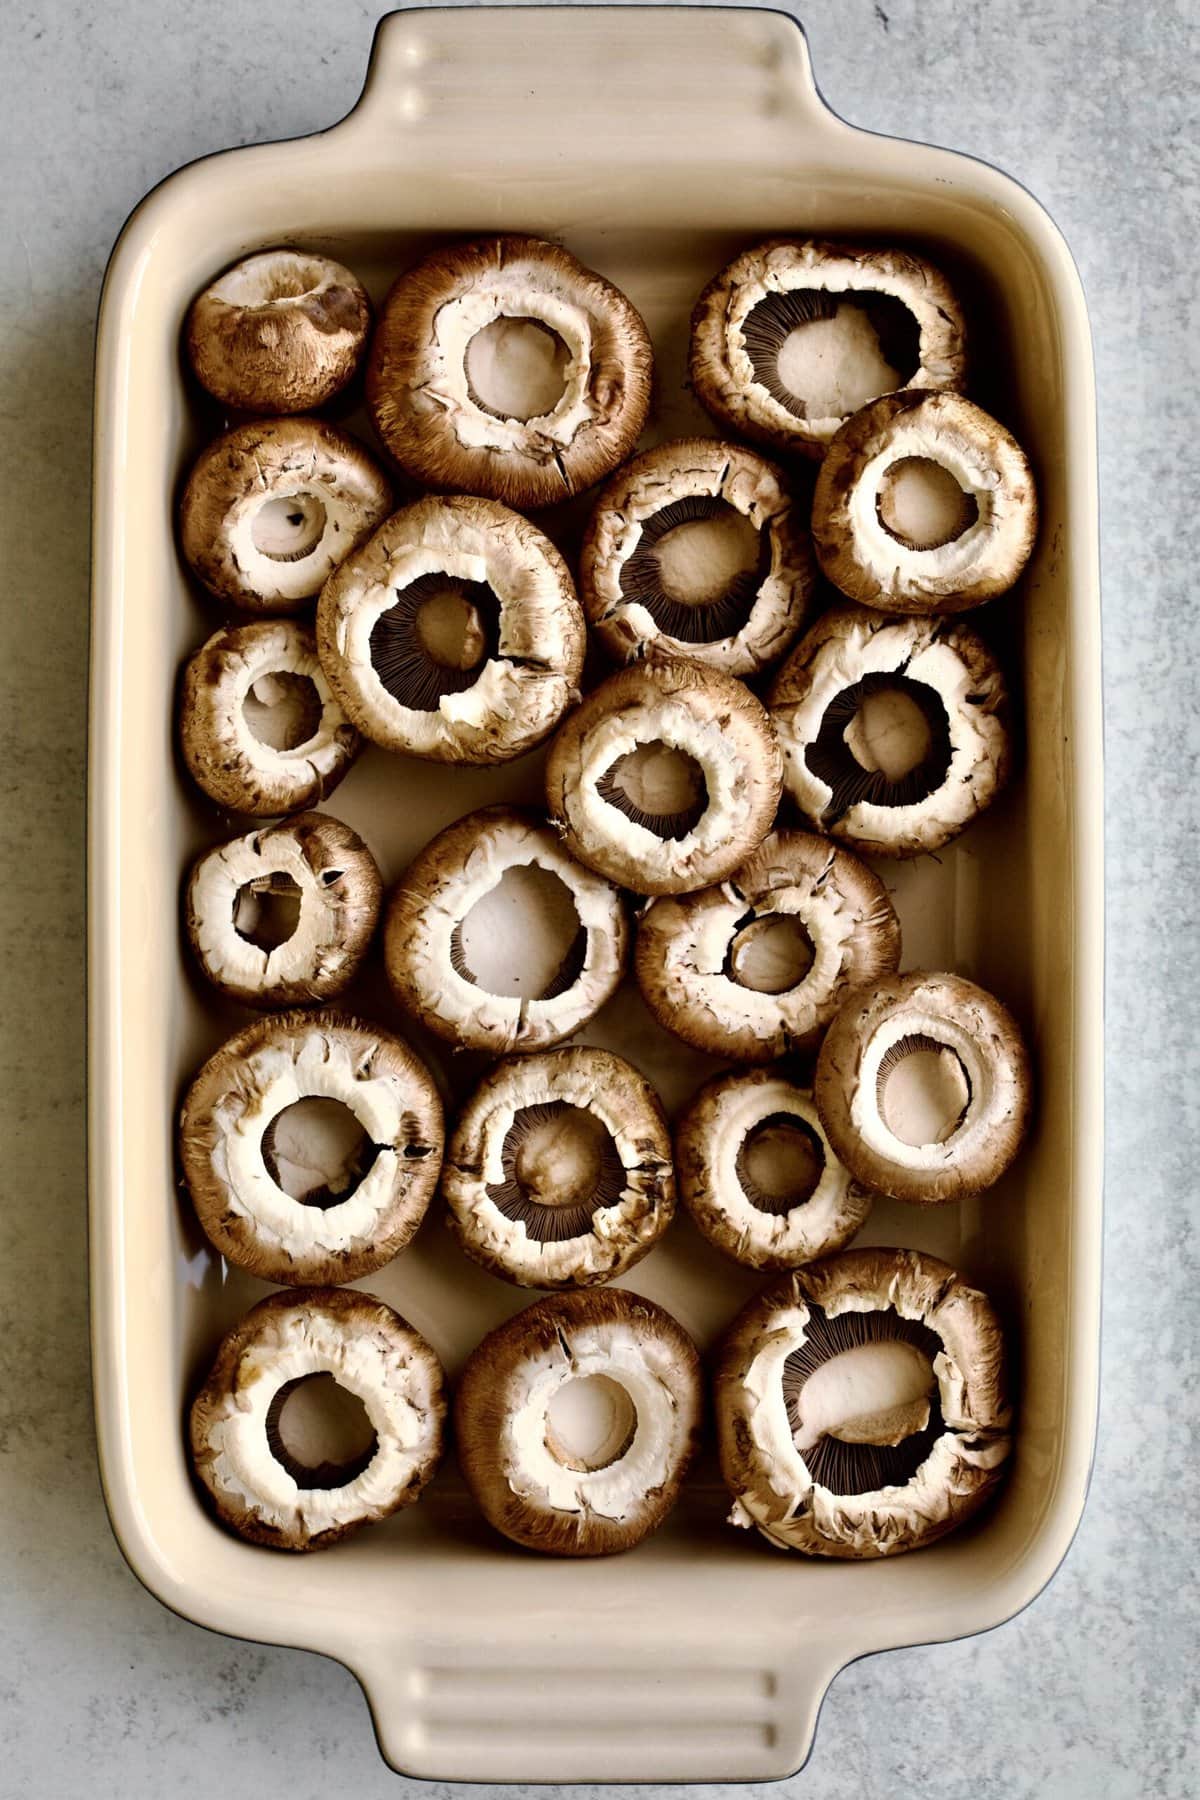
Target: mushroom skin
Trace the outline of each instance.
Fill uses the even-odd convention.
[[[698,300],[692,316],[688,375],[697,397],[721,427],[783,452],[819,457],[848,414],[808,418],[802,396],[792,396],[789,406],[763,380],[751,355],[754,331],[751,317],[763,303],[788,305],[790,295],[797,325],[821,315],[829,300],[860,293],[889,296],[905,305],[917,330],[917,366],[905,381],[888,382],[888,387],[958,390],[966,384],[966,329],[959,303],[944,275],[924,259],[904,250],[855,246],[815,240],[772,239],[743,251],[711,281]]]
[[[313,1013],[298,1010],[259,1019],[231,1036],[201,1068],[185,1096],[178,1137],[183,1175],[201,1227],[215,1248],[229,1261],[262,1279],[292,1286],[348,1283],[377,1271],[407,1246],[425,1215],[437,1183],[444,1143],[441,1101],[427,1067],[396,1035],[332,1010]],[[264,1157],[264,1139],[277,1116],[296,1102],[314,1097],[338,1101],[353,1113],[376,1152],[370,1167],[344,1199],[324,1207],[293,1199],[276,1180]]]
[[[384,953],[389,980],[402,1006],[443,1039],[459,1047],[499,1054],[550,1049],[589,1021],[618,988],[627,958],[628,927],[622,894],[609,883],[573,860],[550,828],[531,811],[497,804],[463,817],[438,834],[415,859],[392,892],[385,924]],[[556,875],[570,892],[586,942],[580,967],[565,989],[548,997],[495,995],[462,972],[466,963],[456,945],[458,930],[474,904],[492,890],[508,870],[532,865]]]
[[[382,880],[373,856],[356,832],[328,814],[307,812],[217,846],[202,854],[193,865],[185,900],[185,930],[198,967],[215,988],[230,999],[255,1007],[285,1008],[326,1001],[340,994],[356,975],[374,935],[382,896]],[[299,891],[299,915],[294,933],[275,948],[264,949],[239,933],[235,913],[242,888],[269,889],[280,880],[293,882]]]
[[[676,1204],[670,1135],[662,1105],[650,1083],[622,1057],[585,1045],[505,1058],[492,1068],[462,1107],[447,1145],[441,1186],[448,1208],[448,1223],[463,1253],[492,1273],[519,1286],[557,1290],[603,1283],[630,1270],[650,1252],[669,1225]],[[620,1165],[620,1190],[591,1213],[587,1230],[555,1241],[531,1237],[523,1220],[507,1215],[500,1204],[509,1181],[509,1139],[521,1113],[562,1104],[591,1114],[607,1134]],[[564,1169],[548,1160],[546,1173],[561,1186]]]
[[[649,644],[744,678],[781,658],[801,630],[814,585],[814,568],[807,527],[779,469],[741,445],[694,437],[662,444],[631,459],[600,493],[585,535],[580,562],[580,596],[589,621],[608,656],[622,664],[643,654]],[[681,503],[722,504],[750,522],[759,534],[763,554],[760,566],[745,582],[745,616],[733,631],[718,628],[712,637],[673,636],[655,617],[653,607],[626,590],[653,523]],[[698,621],[714,609],[698,605],[692,609]]]
[[[898,1199],[921,1205],[943,1204],[982,1193],[996,1183],[1015,1159],[1030,1125],[1032,1080],[1029,1056],[1016,1020],[997,998],[975,984],[955,974],[912,972],[890,977],[852,996],[831,1024],[820,1049],[813,1088],[823,1125],[838,1156],[859,1180]],[[957,1057],[967,1089],[967,1104],[954,1130],[939,1142],[913,1146],[894,1134],[885,1119],[881,1096],[897,1047],[902,1058],[907,1040],[917,1039],[916,1048],[943,1047]]]
[[[794,1051],[811,1049],[851,991],[897,969],[901,952],[901,927],[883,882],[859,859],[831,841],[804,831],[774,831],[726,881],[692,894],[655,898],[638,919],[634,970],[646,1005],[662,1027],[701,1051],[750,1063],[768,1062]],[[798,920],[813,946],[812,964],[796,985],[782,992],[762,992],[736,980],[736,946],[743,932],[765,921]]]
[[[701,1366],[694,1342],[672,1316],[654,1302],[617,1288],[559,1295],[538,1301],[491,1332],[470,1356],[458,1384],[454,1410],[456,1442],[464,1475],[486,1521],[510,1540],[545,1554],[576,1557],[614,1554],[631,1548],[657,1529],[674,1506],[697,1447],[702,1411]],[[615,1461],[597,1470],[580,1470],[560,1460],[548,1420],[550,1399],[568,1380],[602,1376],[623,1387],[636,1412],[634,1436]]]
[[[366,290],[349,269],[325,256],[282,248],[259,252],[234,264],[202,291],[189,311],[184,335],[189,360],[201,385],[226,407],[261,414],[299,414],[323,405],[350,382],[364,353],[372,314]]]
[[[793,1272],[756,1295],[734,1320],[718,1350],[715,1390],[719,1447],[723,1477],[734,1499],[730,1523],[756,1528],[776,1547],[829,1558],[866,1560],[927,1546],[971,1516],[993,1495],[1003,1476],[1011,1447],[1011,1411],[1002,1331],[987,1297],[938,1259],[917,1251],[869,1248],[843,1251]],[[924,1326],[941,1344],[932,1362],[943,1428],[909,1480],[861,1493],[836,1493],[814,1480],[794,1437],[783,1382],[786,1361],[804,1345],[815,1309],[834,1323],[881,1311]]]
[[[568,568],[552,542],[531,522],[491,499],[430,495],[399,511],[341,565],[322,590],[316,617],[317,643],[326,676],[358,730],[385,749],[437,761],[484,765],[513,759],[536,747],[548,736],[578,694],[587,631]],[[497,638],[473,682],[459,691],[443,692],[433,708],[404,704],[383,682],[372,655],[372,636],[396,605],[399,593],[428,576],[488,586],[498,605]]]
[[[632,892],[649,895],[686,892],[725,879],[758,845],[771,827],[784,780],[781,754],[764,707],[742,683],[721,671],[651,649],[642,660],[606,678],[565,721],[550,744],[545,776],[548,812],[574,857]],[[684,836],[665,840],[623,812],[598,789],[617,763],[643,745],[661,743],[692,758],[705,777],[706,808]]]
[[[265,620],[219,629],[190,659],[183,672],[179,711],[180,746],[189,772],[199,787],[218,805],[249,816],[270,817],[312,808],[331,793],[347,773],[360,748],[360,737],[345,715],[318,660],[313,632],[294,620]],[[308,738],[288,749],[275,749],[251,731],[244,709],[249,695],[269,693],[279,676],[298,676],[312,685],[320,712],[318,727]]]
[[[180,542],[187,564],[213,595],[233,606],[259,614],[286,612],[316,595],[331,572],[387,517],[392,505],[391,485],[369,454],[354,438],[316,418],[289,417],[251,421],[224,433],[202,451],[189,476],[180,504]],[[262,550],[255,536],[263,532],[264,507],[282,508],[294,500],[300,527],[276,526],[277,553]]]
[[[1008,590],[1018,580],[1034,547],[1039,509],[1033,475],[1025,452],[1006,428],[961,394],[908,389],[880,398],[848,419],[831,440],[817,476],[812,509],[813,542],[825,576],[851,599],[888,613],[953,614],[972,608]],[[879,510],[888,472],[909,458],[932,462],[948,474],[975,506],[977,517],[949,541],[924,548],[913,547],[888,529]]]
[[[937,850],[957,836],[1002,791],[1010,771],[1009,703],[1003,672],[986,643],[965,625],[938,617],[894,617],[847,604],[826,612],[801,640],[774,679],[767,698],[771,717],[784,757],[784,787],[813,826],[866,855],[901,859]],[[858,783],[863,795],[840,795],[829,779],[812,768],[810,758],[831,710],[841,697],[865,682],[901,683],[927,690],[945,717],[946,767],[930,793],[902,805],[875,799],[869,773]]]
[[[505,235],[456,244],[435,251],[398,278],[384,301],[367,368],[367,399],[376,428],[389,453],[409,476],[435,489],[483,495],[519,508],[542,508],[582,491],[604,477],[631,452],[644,425],[650,398],[653,359],[649,336],[638,312],[620,291],[561,247],[531,237]],[[562,395],[552,411],[526,420],[499,415],[478,402],[467,371],[467,350],[475,335],[502,318],[532,319],[557,336],[569,352]]]
[[[446,1400],[443,1367],[427,1341],[397,1313],[370,1294],[337,1288],[315,1288],[302,1294],[276,1293],[261,1301],[226,1335],[190,1413],[190,1446],[195,1470],[222,1522],[249,1542],[296,1553],[320,1549],[415,1502],[436,1468],[442,1449]],[[325,1488],[301,1485],[272,1451],[270,1414],[283,1388],[314,1374],[329,1374],[361,1400],[376,1435],[376,1447],[365,1467],[346,1484]]]
[[[680,1197],[697,1227],[711,1243],[745,1267],[772,1271],[790,1270],[844,1247],[866,1221],[876,1196],[853,1178],[835,1156],[810,1092],[776,1069],[733,1070],[708,1081],[699,1089],[676,1125],[675,1160]],[[793,1121],[807,1129],[822,1158],[821,1172],[813,1191],[787,1210],[764,1210],[754,1203],[741,1168],[742,1152],[758,1129]]]

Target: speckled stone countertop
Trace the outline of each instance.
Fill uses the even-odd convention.
[[[904,1794],[931,1800],[1177,1800],[1200,1793],[1195,1737],[1198,1664],[1195,1171],[1200,1163],[1197,931],[1200,753],[1195,526],[1197,401],[1195,68],[1200,49],[1196,7],[1184,0],[1129,7],[1117,0],[814,0],[800,9],[825,97],[851,121],[966,149],[1011,171],[1050,207],[1079,260],[1094,319],[1100,379],[1109,832],[1107,1247],[1103,1399],[1095,1480],[1079,1539],[1051,1588],[1018,1620],[978,1640],[863,1660],[833,1683],[808,1768],[785,1788],[821,1800]],[[129,1575],[107,1525],[94,1463],[87,1359],[83,1125],[83,846],[91,331],[105,258],[128,210],[165,173],[210,149],[310,131],[342,115],[361,86],[376,10],[356,3],[164,6],[158,1],[13,0],[5,10],[0,317],[3,557],[0,755],[4,794],[4,997],[0,1130],[5,1149],[0,1258],[0,1796],[23,1800],[93,1797],[393,1796],[407,1786],[379,1762],[362,1696],[348,1673],[314,1656],[248,1646],[202,1632],[165,1612]]]

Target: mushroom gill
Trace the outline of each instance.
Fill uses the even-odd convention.
[[[905,385],[920,367],[920,326],[911,309],[892,294],[869,291],[841,291],[804,287],[767,294],[746,316],[741,333],[756,378],[779,405],[800,420],[845,416],[883,392]]]
[[[809,771],[831,789],[822,820],[827,827],[859,804],[895,807],[915,806],[937,790],[947,777],[952,755],[949,715],[941,695],[931,686],[895,671],[869,672],[837,694],[825,709],[817,736],[803,751]]]
[[[428,572],[396,591],[396,604],[378,618],[370,633],[370,658],[383,686],[402,706],[419,711],[435,711],[444,695],[466,691],[476,683],[481,665],[498,651],[499,601],[488,584]]]
[[[770,536],[718,495],[688,494],[671,501],[642,521],[638,545],[621,568],[620,587],[623,598],[644,607],[664,635],[684,643],[706,643],[736,635],[746,622],[772,563]],[[689,557],[687,537],[701,537],[698,526],[706,529]],[[682,565],[673,580],[675,563]]]
[[[589,1232],[595,1212],[619,1202],[625,1186],[625,1172],[613,1138],[600,1119],[584,1109],[559,1100],[529,1106],[518,1111],[505,1137],[501,1157],[504,1180],[487,1185],[489,1198],[508,1219],[523,1225],[527,1236],[540,1243],[559,1243]]]

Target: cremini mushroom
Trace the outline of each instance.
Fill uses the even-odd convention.
[[[383,444],[406,472],[430,487],[484,494],[524,509],[545,506],[587,488],[614,469],[630,453],[644,425],[650,394],[653,355],[644,323],[626,296],[559,246],[528,237],[501,236],[448,246],[432,253],[396,281],[383,306],[368,365],[367,395]]]
[[[598,1284],[623,1273],[649,1253],[671,1221],[675,1196],[670,1137],[658,1095],[638,1071],[620,1057],[598,1048],[578,1047],[505,1058],[490,1071],[463,1106],[448,1142],[442,1185],[454,1235],[467,1256],[516,1285],[553,1289]]]
[[[407,1246],[426,1212],[438,1179],[443,1141],[441,1104],[431,1076],[416,1054],[394,1034],[334,1012],[292,1012],[259,1019],[231,1037],[203,1066],[189,1088],[180,1118],[179,1147],[184,1177],[202,1229],[227,1260],[266,1280],[292,1285],[350,1282],[377,1270]]]
[[[700,1362],[692,1339],[663,1307],[619,1288],[554,1296],[535,1303],[490,1333],[470,1356],[455,1398],[455,1436],[463,1473],[484,1516],[504,1536],[532,1550],[563,1556],[593,1556],[628,1550],[658,1528],[675,1504],[698,1441],[702,1399]]]
[[[1028,1127],[1031,1103],[1030,1063],[1018,1025],[1000,1000],[958,975],[916,972],[892,976],[852,997],[829,1027],[818,1058],[814,1089],[824,1128],[839,1157],[860,1181],[896,1198],[922,1204],[936,1204],[978,1194],[994,1184],[1014,1160]]]
[[[384,934],[387,972],[401,1004],[439,1036],[457,1046],[496,1053],[545,1049],[561,1042],[589,1020],[615,992],[625,967],[628,931],[623,900],[617,888],[570,858],[554,831],[531,812],[499,804],[465,816],[434,837],[405,872],[391,895]]]
[[[848,605],[831,610],[804,636],[775,678],[767,702],[784,757],[786,789],[813,825],[867,854],[901,858],[937,850],[953,838],[992,802],[1007,778],[1010,759],[1006,686],[1001,669],[985,643],[964,625],[940,617],[899,618]]]
[[[879,395],[906,387],[960,390],[965,380],[965,329],[960,307],[945,277],[927,261],[907,251],[778,238],[743,251],[707,286],[693,312],[689,375],[698,398],[722,427],[780,450],[819,456],[845,419]]]
[[[484,764],[519,757],[547,737],[577,694],[585,647],[585,625],[568,569],[550,540],[533,523],[494,501],[465,496],[429,496],[398,512],[337,570],[322,591],[317,614],[318,648],[327,677],[359,730],[386,749],[439,761]]]
[[[185,923],[189,944],[203,974],[223,995],[247,1005],[280,1008],[329,1000],[347,988],[361,964],[375,930],[383,891],[379,870],[368,848],[354,831],[330,815],[307,812],[211,848],[195,861],[186,892]]]
[[[263,817],[295,812],[314,806],[334,790],[359,752],[360,742],[320,665],[312,629],[296,621],[271,619],[220,629],[189,659],[182,677],[178,731],[184,760],[196,784],[220,806],[239,813]]]
[[[545,773],[548,810],[576,858],[610,879],[640,894],[683,893],[724,879],[749,855],[769,830],[779,802],[782,777],[780,753],[763,706],[743,684],[719,670],[651,650],[644,659],[604,680],[565,721],[551,744]]]
[[[734,1499],[731,1523],[756,1528],[778,1547],[826,1557],[871,1559],[925,1546],[973,1515],[998,1488],[1012,1444],[1002,1330],[988,1299],[936,1258],[911,1250],[855,1249],[828,1257],[779,1280],[751,1301],[730,1327],[717,1355],[716,1408],[722,1471]]]
[[[185,346],[199,382],[226,407],[261,414],[297,414],[322,406],[350,382],[364,353],[371,315],[367,293],[350,270],[325,256],[284,248],[259,252],[233,265],[202,291],[189,311]]]
[[[695,1095],[677,1124],[675,1136],[676,1170],[680,1196],[697,1226],[714,1245],[747,1267],[768,1270],[790,1270],[845,1246],[867,1219],[875,1195],[850,1175],[833,1152],[811,1093],[777,1069],[733,1070],[706,1083]]]
[[[207,446],[192,469],[180,505],[181,548],[191,569],[212,593],[232,606],[256,613],[286,612],[317,594],[329,574],[389,515],[392,497],[389,481],[358,441],[316,418],[256,420],[233,428]]]
[[[1008,590],[1018,579],[1032,551],[1037,525],[1037,497],[1028,458],[1008,430],[962,394],[908,390],[878,399],[845,422],[830,443],[816,481],[812,513],[813,540],[824,573],[846,596],[885,612],[949,614],[964,611]]]
[[[814,572],[807,525],[779,470],[742,446],[711,439],[684,439],[662,444],[634,458],[603,488],[590,519],[581,554],[580,594],[586,614],[609,657],[622,664],[642,654],[650,643],[735,675],[746,676],[779,659],[800,632],[813,588]]]
[[[699,1050],[745,1062],[766,1062],[795,1050],[811,1048],[851,991],[897,969],[901,947],[900,924],[882,881],[850,852],[811,833],[789,830],[773,832],[725,882],[688,895],[659,897],[643,912],[637,927],[635,970],[645,1002],[660,1024]]]
[[[291,1551],[319,1550],[364,1525],[383,1519],[417,1500],[441,1457],[446,1402],[442,1367],[433,1349],[415,1329],[383,1302],[366,1293],[319,1287],[304,1294],[277,1293],[258,1303],[226,1336],[190,1413],[190,1443],[195,1470],[223,1523],[251,1542]],[[304,1410],[294,1428],[289,1414]]]

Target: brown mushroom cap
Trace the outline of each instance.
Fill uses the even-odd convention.
[[[1018,580],[1032,550],[1037,528],[1037,498],[1029,459],[1006,428],[961,394],[910,389],[880,398],[848,419],[831,441],[817,477],[812,514],[813,541],[825,576],[850,598],[888,613],[958,613],[1004,592]],[[902,499],[891,497],[896,481],[915,480],[917,513],[910,499],[904,524]]]
[[[637,930],[634,968],[646,1004],[662,1026],[702,1052],[761,1063],[813,1045],[851,991],[898,967],[901,949],[900,924],[882,881],[852,854],[823,838],[799,831],[773,831],[727,881],[686,896],[656,898],[641,916]],[[765,952],[766,986],[747,966],[757,943]],[[772,931],[785,938],[773,964],[765,934]],[[812,954],[806,968],[800,951]]]
[[[652,894],[685,892],[725,878],[749,855],[770,829],[780,798],[782,760],[763,706],[742,683],[718,670],[651,651],[642,661],[608,677],[570,714],[551,743],[545,774],[548,811],[577,859],[633,892]],[[704,797],[683,814],[654,814],[630,803],[621,784],[621,764],[656,745],[686,758],[702,780]]]
[[[1010,1414],[1002,1333],[990,1302],[938,1259],[916,1251],[871,1248],[845,1251],[796,1271],[757,1295],[733,1322],[719,1350],[715,1392],[722,1472],[735,1501],[730,1522],[756,1528],[779,1547],[834,1558],[873,1558],[925,1546],[967,1519],[996,1491],[1011,1447]],[[802,1450],[806,1382],[843,1353],[892,1340],[907,1348],[911,1363],[931,1365],[923,1398],[885,1414],[839,1422],[835,1414]]]
[[[779,659],[800,631],[812,592],[814,573],[807,526],[779,470],[745,447],[712,439],[692,438],[659,445],[628,462],[603,489],[592,514],[580,557],[580,594],[586,614],[608,656],[622,664],[642,654],[649,643],[735,675],[747,676]],[[689,535],[698,545],[689,559]]]
[[[958,303],[944,276],[928,262],[908,251],[776,238],[743,251],[706,287],[693,312],[689,372],[695,394],[722,427],[777,449],[819,456],[845,418],[880,394],[908,387],[961,389],[965,380],[965,326]],[[794,332],[809,366],[793,371],[786,360]]]
[[[321,406],[350,382],[365,349],[371,314],[367,293],[353,273],[328,257],[287,249],[273,249],[249,256],[225,271],[201,293],[191,307],[186,325],[186,345],[191,364],[201,384],[227,407],[264,414],[298,414]]]
[[[718,1248],[748,1268],[788,1271],[845,1246],[870,1214],[874,1196],[838,1162],[822,1126],[812,1095],[777,1069],[734,1070],[703,1084],[675,1127],[675,1157],[680,1196],[699,1229]],[[777,1151],[779,1179],[764,1187],[753,1168],[755,1147]]]
[[[385,955],[388,974],[400,1003],[439,1036],[457,1046],[500,1053],[549,1049],[585,1024],[614,993],[623,974],[629,937],[622,896],[611,884],[571,859],[550,827],[529,810],[494,805],[461,818],[436,836],[407,869],[391,895],[385,930]],[[541,993],[497,994],[470,968],[462,928],[474,906],[495,890],[510,871],[536,869],[555,877],[573,905],[578,931],[557,974]],[[515,937],[537,936],[543,922],[535,910],[524,909],[508,923]]]
[[[646,421],[653,357],[645,325],[625,295],[558,245],[520,236],[502,236],[449,246],[434,252],[396,280],[383,306],[368,365],[367,399],[384,445],[405,471],[430,487],[483,494],[521,508],[546,506],[587,488],[615,468],[630,453]],[[467,360],[472,341],[500,320],[531,321],[566,348],[562,395],[550,411],[525,419],[494,411],[475,392]]]
[[[223,1523],[250,1542],[290,1551],[317,1550],[416,1501],[439,1461],[446,1407],[443,1372],[436,1354],[422,1336],[391,1308],[367,1293],[319,1287],[303,1294],[275,1293],[257,1304],[225,1337],[190,1414],[190,1443],[194,1466]],[[340,1483],[328,1479],[335,1471],[298,1466],[279,1439],[278,1416],[292,1387],[315,1375],[329,1375],[361,1401],[374,1434],[374,1446],[361,1466],[341,1471]]]
[[[675,1196],[670,1136],[661,1104],[652,1086],[624,1059],[595,1047],[578,1047],[505,1058],[488,1073],[462,1108],[448,1143],[442,1181],[452,1231],[464,1252],[491,1272],[519,1285],[551,1289],[590,1286],[624,1273],[649,1253],[673,1217]]]
[[[443,1143],[442,1108],[426,1065],[397,1036],[333,1011],[313,1013],[295,1011],[258,1020],[235,1034],[205,1063],[190,1086],[180,1118],[179,1147],[184,1177],[201,1226],[221,1255],[260,1278],[288,1285],[350,1282],[376,1271],[406,1247],[424,1217],[437,1182]],[[358,1160],[367,1165],[350,1191],[313,1190],[322,1171],[320,1150],[302,1142],[286,1156],[276,1131],[280,1115],[300,1101],[313,1098],[337,1102],[352,1113],[365,1138]],[[311,1185],[307,1201],[292,1197],[280,1180],[285,1161],[301,1162]]]
[[[218,805],[246,815],[268,817],[313,807],[334,790],[359,752],[360,742],[320,665],[312,629],[293,620],[266,620],[220,629],[190,658],[182,677],[178,729],[184,761],[197,785]],[[246,711],[251,703],[271,722],[263,729],[282,740],[279,747],[252,727]]]
[[[531,1549],[559,1556],[605,1555],[629,1549],[655,1531],[673,1507],[697,1445],[702,1405],[701,1371],[695,1344],[673,1317],[651,1301],[617,1288],[560,1295],[537,1302],[489,1334],[466,1362],[455,1400],[455,1438],[464,1475],[487,1522],[508,1538]],[[551,1404],[570,1382],[606,1383],[613,1402],[614,1430],[600,1466],[558,1439]]]
[[[195,861],[186,891],[185,924],[190,947],[204,975],[221,993],[246,1005],[279,1008],[330,1000],[346,988],[360,967],[376,927],[382,893],[380,872],[369,850],[355,832],[330,815],[308,812],[211,848]],[[255,909],[279,895],[293,899],[297,909],[292,931],[277,942],[263,942],[254,935]]]
[[[827,612],[802,639],[775,678],[767,701],[783,753],[785,788],[814,826],[866,854],[900,858],[937,850],[964,829],[995,797],[1007,779],[1010,759],[1007,692],[1002,672],[987,644],[964,625],[945,619],[888,616],[847,604]],[[913,768],[888,767],[891,758],[908,744],[909,718],[891,723],[885,709],[882,729],[858,735],[861,718],[872,708],[896,703],[915,719],[924,734]]]
[[[1029,1124],[1032,1084],[1028,1054],[1015,1019],[993,995],[957,975],[914,972],[891,977],[852,997],[832,1023],[822,1044],[813,1087],[821,1117],[835,1152],[860,1181],[894,1197],[919,1204],[939,1204],[980,1193],[998,1181],[1017,1154]],[[901,1065],[915,1054],[926,1060],[912,1066],[913,1091],[889,1102],[887,1087]],[[913,1143],[907,1135],[923,1126],[937,1130],[937,1137]]]
[[[285,612],[317,594],[330,573],[388,516],[392,499],[389,482],[365,449],[353,438],[318,419],[296,418],[257,420],[229,430],[204,448],[189,477],[180,505],[181,549],[191,569],[212,593],[233,606],[260,613]]]
[[[577,694],[585,647],[585,625],[567,566],[550,540],[533,523],[494,501],[466,496],[429,496],[398,512],[327,581],[317,609],[317,638],[323,669],[347,712],[362,732],[384,748],[437,761],[483,764],[513,759],[543,742]],[[423,611],[448,599],[464,609],[463,652],[448,661],[428,648],[421,636]]]

